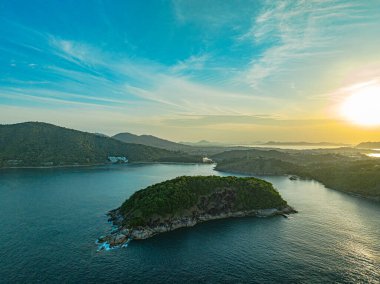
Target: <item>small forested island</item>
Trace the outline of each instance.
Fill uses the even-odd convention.
[[[160,233],[171,231],[183,227],[190,227],[205,221],[232,217],[255,216],[263,217],[296,213],[273,187],[271,183],[263,180],[251,177],[240,178],[231,176],[227,177],[209,176],[183,176],[156,184],[136,192],[118,208],[109,212],[110,219],[117,228],[110,235],[97,239],[103,248],[122,246],[131,239],[145,239]]]

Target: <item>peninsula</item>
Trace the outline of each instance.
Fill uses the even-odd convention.
[[[110,235],[97,239],[103,248],[122,246],[131,239],[145,239],[160,233],[171,231],[183,227],[190,227],[205,221],[232,217],[255,216],[263,217],[296,213],[273,187],[271,183],[252,177],[239,178],[231,176],[227,177],[209,176],[183,176],[162,182],[137,191],[118,208],[109,212],[110,220],[117,227]]]

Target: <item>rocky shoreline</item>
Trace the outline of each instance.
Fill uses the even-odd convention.
[[[220,219],[251,216],[260,217],[267,217],[281,215],[285,217],[289,214],[298,213],[296,210],[289,206],[286,206],[282,208],[273,208],[245,211],[229,212],[224,212],[212,215],[210,214],[201,214],[194,216],[174,217],[162,223],[149,226],[142,226],[134,228],[127,228],[123,226],[123,218],[118,209],[113,210],[108,213],[109,220],[115,227],[109,235],[100,237],[96,242],[99,246],[99,250],[106,250],[119,247],[126,247],[131,239],[137,240],[146,239],[158,234],[175,230],[176,229],[184,227],[191,227],[199,223]]]

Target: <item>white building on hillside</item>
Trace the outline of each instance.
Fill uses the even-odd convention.
[[[111,163],[128,163],[128,159],[126,157],[116,156],[109,156],[108,159]]]

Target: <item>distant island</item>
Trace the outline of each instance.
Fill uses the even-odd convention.
[[[191,155],[181,152],[176,152],[139,144],[125,143],[116,139],[102,135],[84,132],[39,122],[26,122],[24,123],[5,125],[0,125],[0,168],[23,167],[45,167],[68,166],[89,165],[106,164],[110,162],[110,157],[116,157],[117,161],[142,162],[202,162],[202,156]]]
[[[118,208],[109,212],[110,219],[118,228],[109,235],[98,239],[102,248],[121,246],[131,239],[145,239],[160,233],[171,231],[183,227],[190,227],[205,221],[232,217],[255,216],[268,216],[288,214],[296,212],[280,195],[273,187],[271,183],[253,177],[240,178],[236,177],[200,176],[182,176],[153,185],[136,192]]]

